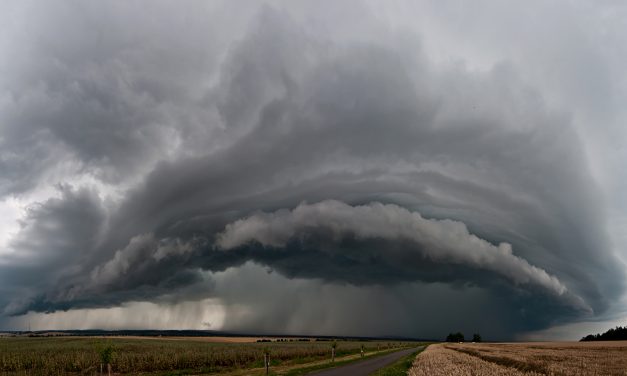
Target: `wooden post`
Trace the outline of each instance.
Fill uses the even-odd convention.
[[[266,373],[267,376],[269,373],[269,357],[267,353],[265,354],[264,355],[264,361]]]
[[[270,356],[270,351],[269,347],[266,347],[263,349],[264,353],[264,363],[266,374],[267,376],[269,373]]]

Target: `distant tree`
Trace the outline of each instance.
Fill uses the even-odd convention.
[[[458,333],[451,333],[447,336],[446,341],[449,342],[464,342],[465,340],[464,335],[460,332],[456,332]]]
[[[594,341],[599,340],[600,334],[592,335],[594,334],[589,334],[581,339],[581,341]]]
[[[472,342],[482,342],[482,338],[481,338],[480,334],[476,333],[474,334],[473,335]]]

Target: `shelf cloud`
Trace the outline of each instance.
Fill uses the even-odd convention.
[[[436,335],[456,329],[476,330],[498,340],[584,320],[600,320],[623,313],[619,302],[625,291],[624,237],[621,231],[626,219],[624,155],[625,86],[616,77],[624,77],[625,44],[601,36],[600,28],[623,38],[625,6],[576,2],[558,6],[532,1],[538,27],[528,31],[527,12],[487,0],[474,11],[453,0],[439,3],[348,1],[321,7],[315,2],[263,1],[244,8],[232,2],[162,2],[84,3],[64,0],[52,6],[22,0],[0,5],[0,50],[5,58],[0,65],[0,237],[0,329],[27,317],[41,317],[41,324],[57,325],[81,311],[108,327],[128,325],[119,310],[163,309],[171,319],[153,322],[157,328],[172,322],[180,307],[193,307],[202,329],[202,302],[210,302],[224,329],[293,333],[320,326],[331,334],[345,327],[353,334]],[[370,307],[373,300],[383,301],[398,313]],[[114,309],[117,324],[101,319]],[[355,322],[353,312],[373,311]],[[555,26],[552,15],[569,20]],[[188,313],[183,322],[195,322]]]
[[[284,248],[294,239],[304,247],[319,241],[316,237],[328,237],[330,242],[341,243],[344,238],[351,238],[358,242],[380,239],[392,242],[405,243],[400,251],[417,253],[414,263],[420,263],[421,259],[427,258],[436,263],[462,264],[502,275],[513,283],[535,285],[557,296],[565,294],[567,289],[557,278],[514,255],[510,244],[504,243],[494,245],[470,233],[464,223],[448,220],[429,220],[396,205],[385,205],[378,203],[353,207],[337,201],[325,201],[314,205],[301,204],[291,211],[256,214],[227,225],[226,230],[218,235],[217,246],[223,249],[231,249],[255,242],[267,247]],[[408,267],[412,256],[395,251],[385,254],[385,249],[375,251],[384,258],[400,257],[404,265]],[[360,255],[365,258],[374,256],[365,252]]]

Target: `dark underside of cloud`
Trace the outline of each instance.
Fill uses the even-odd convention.
[[[302,303],[299,294],[326,299],[329,309],[346,310],[347,304],[367,304],[358,291],[369,291],[383,301],[405,294],[390,306],[420,315],[419,305],[431,301],[438,309],[455,311],[461,300],[477,326],[483,318],[474,311],[486,306],[501,338],[601,312],[622,292],[623,270],[610,251],[604,230],[605,216],[579,139],[566,115],[551,109],[540,94],[524,84],[507,62],[480,73],[454,65],[441,68],[424,55],[418,37],[383,30],[383,36],[311,31],[279,7],[262,6],[244,23],[227,5],[170,12],[158,5],[142,18],[132,9],[101,9],[95,4],[70,3],[45,14],[24,13],[42,21],[32,25],[13,61],[2,63],[13,77],[2,81],[15,94],[0,101],[3,122],[0,161],[0,191],[5,195],[19,195],[54,179],[63,171],[87,175],[119,190],[115,199],[88,185],[61,179],[57,196],[31,206],[0,262],[0,304],[5,315],[119,305],[128,301],[184,301],[211,297],[254,306],[260,316],[229,324],[232,329],[292,330],[270,300],[258,299],[227,283],[214,284],[208,274],[236,268],[242,281],[265,283],[273,292]],[[256,274],[251,262],[273,271],[290,281],[343,286],[339,293],[321,292],[313,287],[291,288]],[[428,327],[450,328],[460,316],[426,314]],[[404,315],[402,321],[416,337],[425,329]],[[301,317],[313,327],[317,317]],[[353,300],[342,295],[354,287]],[[217,20],[215,24],[203,22],[203,16]],[[482,298],[463,300],[464,293]],[[401,335],[402,327],[389,328]]]

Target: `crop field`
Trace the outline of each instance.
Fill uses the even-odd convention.
[[[90,374],[99,373],[104,349],[111,349],[111,363],[112,372],[118,374],[196,374],[227,373],[264,367],[264,352],[269,351],[271,368],[285,368],[330,361],[332,341],[283,341],[242,343],[210,342],[202,338],[184,339],[180,338],[172,339],[71,337],[39,338],[20,337],[10,338],[0,338],[0,374],[31,375]],[[359,356],[363,345],[367,354],[407,346],[411,343],[379,341],[337,341],[336,357],[340,359],[353,354]]]
[[[423,353],[418,356],[409,372],[410,376],[469,375],[477,376],[486,375],[497,375],[508,376],[525,375],[529,376],[540,375],[553,375],[557,376],[568,375],[627,375],[627,342],[623,341],[614,342],[564,342],[477,344],[472,343],[454,344],[439,344],[429,346]]]

